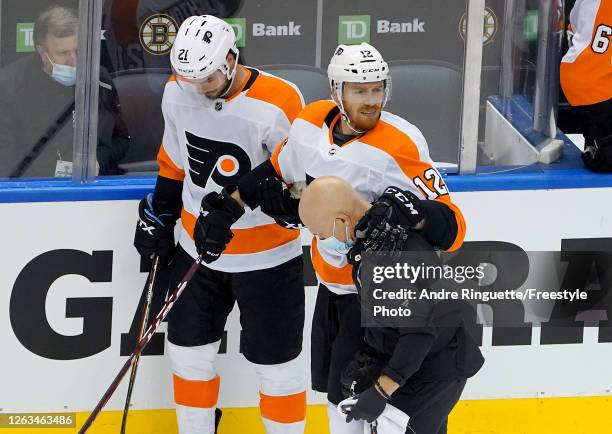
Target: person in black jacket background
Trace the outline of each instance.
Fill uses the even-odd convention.
[[[78,20],[76,11],[68,7],[52,6],[39,15],[34,24],[34,41],[37,52],[22,58],[4,67],[0,73],[0,160],[0,178],[70,176],[73,157],[74,111],[74,98],[76,78],[78,35]],[[100,175],[111,175],[123,173],[117,165],[127,152],[129,145],[129,136],[122,119],[117,95],[109,75],[102,68],[100,75],[97,158]]]
[[[362,420],[377,425],[378,434],[401,432],[407,428],[403,423],[389,424],[380,416],[392,409],[387,418],[402,419],[398,409],[410,418],[410,428],[418,434],[446,434],[448,415],[459,399],[468,378],[476,374],[485,361],[481,352],[464,325],[461,310],[455,306],[437,302],[425,308],[414,325],[401,327],[384,326],[366,327],[363,347],[345,369],[342,378],[342,387],[346,397],[356,394],[356,401],[344,407],[348,420]],[[364,255],[398,251],[418,252],[413,258],[428,264],[437,263],[438,259],[432,246],[415,231],[402,227],[402,208],[408,210],[414,205],[410,194],[399,190],[393,195],[391,186],[373,205],[368,203],[349,185],[336,177],[322,177],[313,181],[302,195],[299,210],[302,221],[313,233],[321,238],[335,237],[328,229],[338,213],[352,213],[351,218],[359,222],[355,229],[355,244],[349,253],[349,261],[354,264],[354,278],[362,299],[367,295],[362,292],[370,288],[367,281],[362,282],[360,264]],[[409,200],[397,200],[403,196]],[[358,322],[353,327],[360,327]]]

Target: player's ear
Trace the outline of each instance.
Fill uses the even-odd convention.
[[[45,55],[46,51],[44,47],[42,45],[38,45],[38,43],[35,47],[37,52],[43,61],[46,60],[46,56]]]
[[[226,59],[231,70],[234,66],[236,61],[236,59],[233,53],[229,52],[227,53]]]

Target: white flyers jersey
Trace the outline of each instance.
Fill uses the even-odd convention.
[[[317,101],[304,108],[293,122],[287,141],[276,149],[272,156],[271,161],[277,173],[289,184],[301,181],[308,182],[322,176],[337,176],[348,182],[369,202],[375,201],[389,185],[413,192],[418,198],[440,201],[453,210],[457,223],[457,236],[449,250],[455,250],[462,244],[465,233],[465,223],[461,211],[451,202],[448,189],[440,174],[433,166],[425,139],[418,128],[398,116],[383,111],[376,127],[340,146],[334,144],[332,133],[334,127],[340,118],[340,111],[333,101]],[[313,238],[311,252],[313,265],[319,281],[338,294],[357,292],[352,278],[352,269],[345,256],[318,246],[316,238]]]
[[[237,183],[242,176],[270,157],[271,153],[288,133],[291,122],[303,107],[303,100],[299,91],[293,84],[255,69],[248,68],[248,77],[240,91],[226,99],[211,100],[201,95],[182,90],[172,77],[166,85],[162,103],[165,126],[163,140],[158,156],[160,167],[159,176],[183,181],[181,222],[182,226],[178,242],[193,258],[197,257],[193,236],[193,231],[203,197],[210,192],[218,192],[225,186]],[[245,213],[231,228],[234,236],[218,260],[208,265],[212,269],[229,272],[241,272],[273,267],[302,254],[299,230],[284,229],[258,208],[253,211],[246,207]]]

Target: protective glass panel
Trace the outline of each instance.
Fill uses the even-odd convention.
[[[156,158],[163,135],[164,123],[161,107],[162,98],[165,85],[172,73],[169,56],[178,29],[185,19],[194,15],[212,14],[224,18],[232,17],[241,6],[241,0],[145,0],[137,1],[109,0],[104,3],[102,14],[101,69],[107,72],[111,80],[112,92],[121,108],[112,131],[110,123],[106,135],[130,137],[118,146],[113,146],[109,161],[112,171],[106,173],[101,170],[100,175],[124,174],[129,175],[156,174],[158,169]],[[236,31],[242,31],[240,20],[231,23]],[[238,33],[238,45],[243,47],[244,35]]]
[[[487,15],[499,22],[495,53],[489,53],[486,45],[483,52],[482,101],[480,123],[480,138],[478,158],[479,172],[488,173],[559,161],[568,149],[566,139],[557,127],[557,110],[559,95],[559,68],[564,30],[564,9],[562,0],[508,0],[487,3]]]
[[[368,42],[377,48],[389,64],[393,83],[391,98],[385,110],[402,117],[420,129],[428,143],[431,157],[436,162],[450,163],[454,167],[458,162],[462,92],[462,72],[465,50],[461,24],[465,18],[467,1],[420,0],[401,2],[390,0],[375,1],[369,0],[338,0],[323,2],[322,50],[322,65],[325,69],[337,43],[350,44]]]
[[[75,116],[74,106],[76,75],[80,65],[77,65],[78,29],[78,1],[27,0],[23,1],[0,1],[0,179],[25,178],[71,177],[72,171]]]
[[[194,0],[187,1],[165,0],[130,2],[114,0],[105,2],[103,14],[103,32],[101,65],[109,73],[121,107],[121,119],[130,138],[125,154],[118,163],[119,171],[128,174],[155,173],[157,166],[155,160],[163,134],[164,122],[160,107],[165,83],[171,73],[169,53],[178,28],[185,18],[198,14],[214,14],[227,20],[234,28],[240,53],[240,61],[293,82],[300,88],[306,103],[331,97],[326,71],[336,45],[369,42],[377,47],[389,64],[394,84],[390,101],[385,110],[401,116],[421,129],[427,141],[434,161],[450,163],[456,167],[458,160],[462,95],[462,73],[464,58],[464,33],[462,29],[467,1],[417,0],[406,3],[392,0],[330,0],[299,2],[284,0],[250,1]]]

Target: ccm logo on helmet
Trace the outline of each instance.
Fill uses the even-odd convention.
[[[185,131],[187,142],[187,146],[190,176],[193,182],[200,187],[205,188],[209,178],[222,187],[237,183],[242,176],[250,171],[252,166],[248,154],[239,146],[233,143],[219,141],[197,136],[189,132]]]

